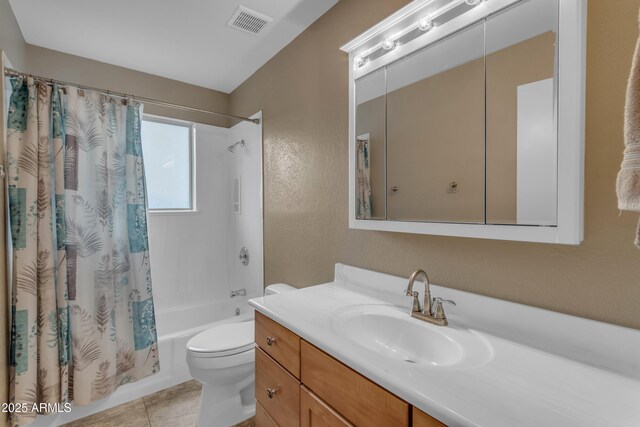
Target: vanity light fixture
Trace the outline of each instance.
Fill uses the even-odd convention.
[[[422,31],[429,31],[434,28],[435,24],[434,20],[429,18],[422,18],[418,23],[418,28]]]
[[[400,44],[400,39],[408,35],[418,29],[418,34],[412,34],[409,36],[411,40],[425,33],[430,31],[436,27],[436,18],[446,16],[448,16],[448,20],[453,18],[450,13],[455,9],[462,5],[472,6],[475,7],[489,0],[450,0],[447,4],[419,20],[414,22],[398,32],[386,38],[380,42],[359,53],[354,60],[354,69],[357,70],[368,64],[371,59],[376,59],[388,52],[397,48]],[[385,51],[380,54],[371,55],[380,50]],[[458,15],[470,10],[467,9],[460,12]],[[403,44],[409,41],[402,39]],[[445,22],[439,22],[440,25]]]
[[[388,51],[393,49],[396,47],[397,43],[397,42],[391,39],[387,39],[383,40],[381,45],[383,49]]]

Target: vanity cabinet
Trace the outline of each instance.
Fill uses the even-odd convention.
[[[275,425],[283,427],[296,426],[384,426],[447,427],[434,418],[419,410],[314,346],[261,313],[256,312],[256,397],[257,401],[256,422],[257,427],[269,427]]]

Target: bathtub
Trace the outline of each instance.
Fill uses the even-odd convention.
[[[52,427],[61,425],[159,391],[192,379],[189,373],[186,361],[186,344],[189,339],[198,333],[219,324],[242,321],[249,321],[254,319],[254,310],[249,306],[247,297],[237,297],[226,301],[161,310],[156,311],[156,322],[157,326],[160,362],[160,372],[137,382],[124,385],[119,388],[109,397],[85,406],[74,406],[71,412],[38,417],[31,427]],[[236,316],[236,309],[241,313]]]

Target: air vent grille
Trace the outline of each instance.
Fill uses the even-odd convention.
[[[232,27],[251,34],[258,34],[265,29],[265,28],[273,19],[243,6],[239,6],[231,18],[228,22],[228,25]]]

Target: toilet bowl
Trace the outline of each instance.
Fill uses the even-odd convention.
[[[227,427],[241,422],[255,415],[255,365],[254,320],[228,323],[215,326],[196,335],[187,342],[187,363],[192,377],[202,384],[202,389],[197,427]],[[276,284],[265,288],[265,295],[277,294],[297,289],[285,284]]]

